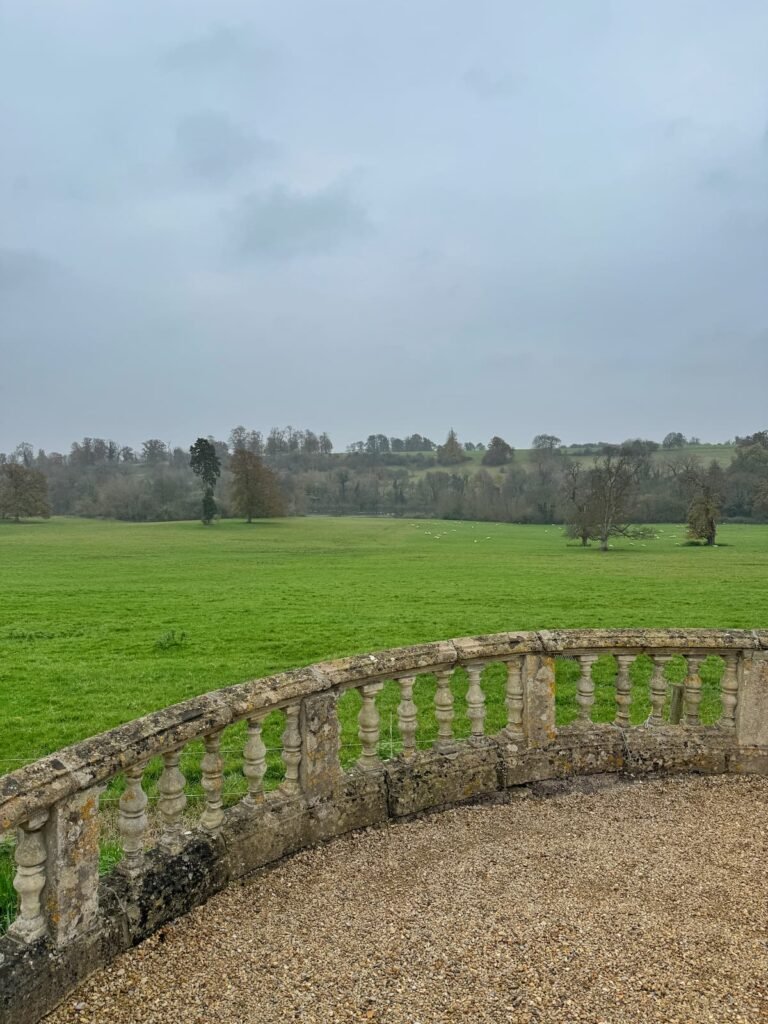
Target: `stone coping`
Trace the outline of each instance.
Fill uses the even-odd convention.
[[[592,652],[640,654],[647,651],[670,653],[768,650],[768,631],[681,629],[620,629],[612,630],[563,630],[528,632],[505,632],[409,646],[329,661],[216,690],[157,711],[56,752],[0,778],[0,833],[14,827],[70,795],[107,781],[125,769],[243,719],[295,703],[310,695],[443,668],[497,660],[528,654],[568,656]]]

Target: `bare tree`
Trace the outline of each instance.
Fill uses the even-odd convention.
[[[562,489],[565,508],[564,511],[566,524],[565,529],[567,536],[581,541],[582,546],[588,546],[589,542],[599,536],[598,509],[594,498],[590,473],[584,470],[580,463],[568,459],[566,463]]]
[[[594,466],[590,471],[589,500],[594,512],[601,551],[607,551],[610,537],[620,535],[629,536],[634,532],[631,521],[637,489],[638,478],[643,467],[643,457],[618,446],[605,445],[602,453],[596,457]]]

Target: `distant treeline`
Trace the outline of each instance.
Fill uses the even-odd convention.
[[[533,523],[560,523],[568,516],[569,466],[584,465],[607,448],[603,441],[566,446],[552,434],[537,434],[528,450],[518,452],[498,435],[487,442],[462,443],[452,429],[441,445],[418,433],[400,438],[374,433],[337,454],[328,433],[285,427],[263,433],[237,426],[226,441],[210,438],[223,467],[215,496],[220,516],[234,515],[231,461],[236,450],[246,450],[261,459],[275,473],[288,515],[388,515]],[[135,521],[195,519],[200,515],[200,484],[190,467],[190,450],[150,438],[137,450],[106,439],[86,437],[72,444],[68,454],[36,450],[29,443],[20,444],[11,454],[0,453],[0,466],[20,465],[40,472],[47,482],[48,500],[52,514],[113,518]],[[711,464],[697,453],[700,441],[671,432],[660,442],[634,438],[617,447],[631,451],[638,461],[634,517],[637,522],[685,521],[690,499],[685,483],[694,465],[708,470],[721,497],[721,517],[733,521],[768,521],[768,430],[729,441],[724,457]]]

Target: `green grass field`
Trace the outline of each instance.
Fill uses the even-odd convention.
[[[243,522],[225,521],[206,529],[198,523],[132,524],[71,519],[20,525],[0,521],[0,561],[4,599],[0,608],[0,711],[3,723],[0,771],[6,771],[76,740],[206,690],[325,658],[459,635],[512,629],[630,626],[768,627],[768,527],[723,526],[716,549],[683,546],[683,526],[661,526],[655,542],[619,541],[608,554],[567,544],[559,527],[344,518]]]
[[[684,526],[661,526],[656,541],[619,543],[607,554],[568,543],[558,527],[348,518],[244,522],[226,521],[207,529],[198,523],[132,524],[71,519],[25,524],[0,521],[0,568],[4,599],[0,607],[0,774],[60,747],[166,705],[220,686],[331,657],[473,633],[542,628],[648,626],[766,628],[768,621],[768,526],[724,526],[715,549],[685,546]],[[227,802],[243,794],[241,726],[225,733]],[[396,684],[388,684],[379,696],[383,757],[398,752]],[[350,691],[341,701],[343,763],[351,764],[359,754],[356,719],[360,696]],[[432,704],[434,680],[421,676],[414,691],[420,714],[419,745],[428,745],[437,733]],[[504,724],[504,672],[491,668],[484,677],[490,733]],[[577,669],[565,661],[558,666],[558,721],[574,718]],[[0,842],[0,933],[13,915],[11,846]],[[603,659],[596,668],[596,720],[613,718],[612,659]],[[268,787],[279,782],[281,714],[273,714],[264,729],[269,753]],[[718,717],[717,662],[704,671],[703,721]],[[634,666],[634,721],[648,714],[647,662]],[[466,675],[459,669],[454,678],[457,735],[467,735]],[[183,763],[193,801],[199,794],[199,745],[190,745]],[[106,832],[101,865],[108,869],[121,855],[113,833]],[[152,798],[161,766],[157,760],[147,769],[146,786]],[[122,786],[118,779],[102,800],[113,808]]]

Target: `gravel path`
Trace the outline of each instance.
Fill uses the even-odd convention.
[[[507,805],[470,807],[341,838],[228,890],[102,970],[47,1020],[51,1024],[270,1024],[274,1022],[412,1024],[444,1022],[689,1024],[768,1021],[768,779],[719,777],[645,781],[592,793],[515,800]]]

